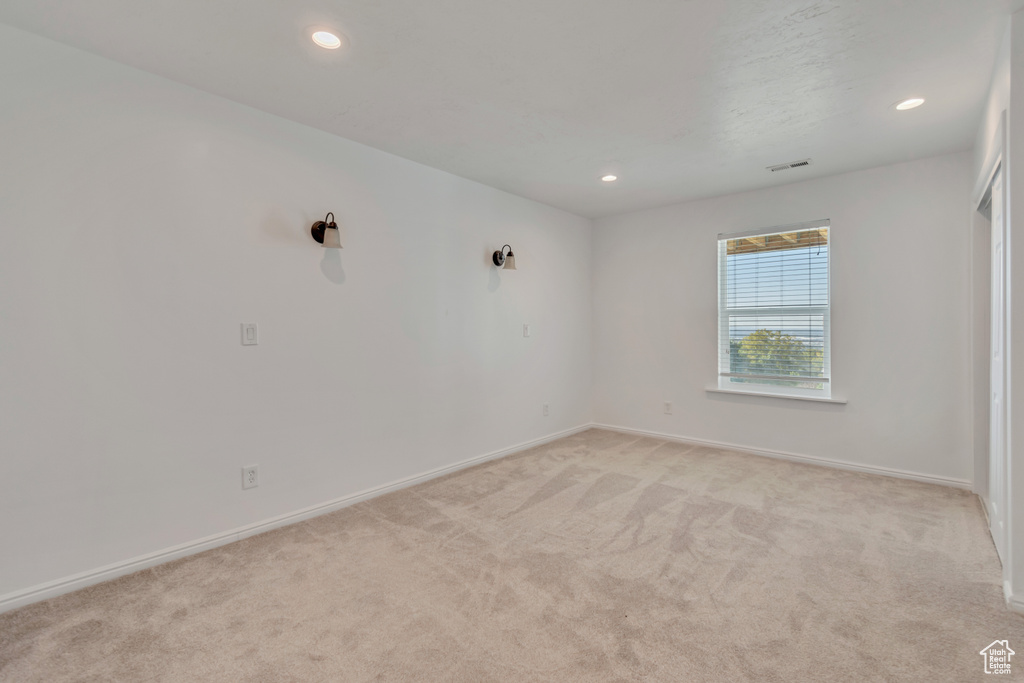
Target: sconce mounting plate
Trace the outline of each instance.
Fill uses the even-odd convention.
[[[311,228],[311,235],[316,242],[323,244],[324,240],[325,232],[327,225],[324,221],[316,221]]]

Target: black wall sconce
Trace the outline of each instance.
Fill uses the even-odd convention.
[[[494,252],[492,259],[495,266],[502,267],[505,269],[516,270],[515,260],[515,256],[510,245],[507,244],[502,247],[502,249]],[[505,251],[506,247],[508,251],[506,255]]]
[[[323,221],[318,221],[313,224],[311,228],[311,233],[314,240],[322,245],[326,248],[343,248],[340,239],[340,234],[337,226],[334,220],[334,214],[330,211]]]

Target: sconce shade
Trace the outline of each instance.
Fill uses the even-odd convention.
[[[515,256],[510,245],[505,244],[501,250],[495,251],[491,259],[496,267],[512,270],[516,270],[515,260]],[[507,254],[505,251],[506,247],[508,250]]]
[[[318,221],[313,224],[311,228],[311,234],[315,241],[321,244],[326,248],[343,248],[340,239],[340,233],[334,219],[333,213],[328,213],[324,221]]]
[[[332,223],[325,231],[323,245],[326,248],[343,248],[340,239],[340,233],[336,225]]]

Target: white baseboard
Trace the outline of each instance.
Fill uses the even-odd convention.
[[[1009,581],[1004,581],[1004,595],[1006,599],[1006,603],[1008,608],[1015,613],[1024,614],[1024,599],[1014,595],[1011,585]]]
[[[6,594],[0,597],[0,613],[116,578],[177,559],[198,553],[278,528],[335,511],[362,501],[433,479],[478,464],[503,457],[590,429],[592,424],[584,424],[579,426],[445,466],[403,479],[279,516],[109,565]]]
[[[824,458],[721,442],[610,425],[594,423],[591,427],[605,429],[623,433],[650,437],[675,442],[701,445],[791,461],[830,467],[840,469],[894,477],[970,490],[972,489],[972,481],[935,476],[890,468],[874,466]]]

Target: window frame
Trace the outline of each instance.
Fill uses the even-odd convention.
[[[813,221],[719,234],[716,243],[718,251],[718,366],[717,391],[751,395],[833,401],[832,390],[831,354],[832,260],[833,231],[830,218]],[[828,248],[826,256],[826,305],[728,308],[728,260],[727,249],[722,249],[722,241],[815,229],[828,228]],[[821,315],[823,319],[823,361],[822,377],[813,379],[823,385],[820,389],[781,386],[753,381],[740,383],[731,380],[739,375],[731,373],[729,324],[730,316],[744,313],[766,315]],[[746,379],[787,380],[792,378],[785,376],[758,376],[742,375]]]

